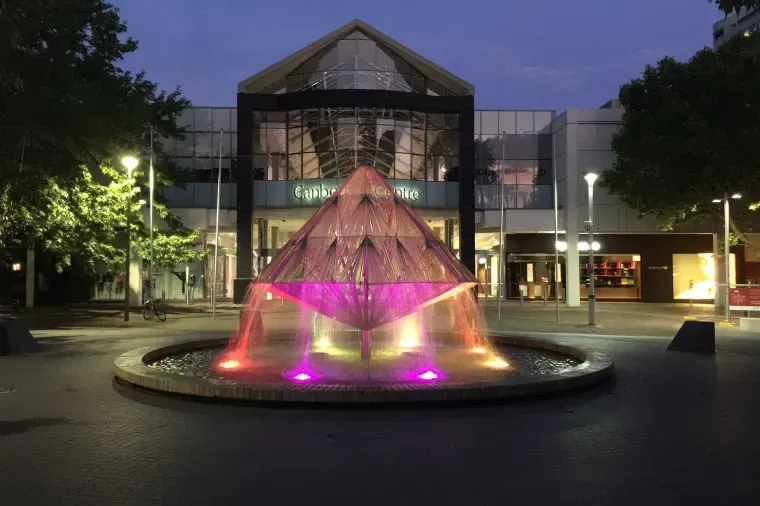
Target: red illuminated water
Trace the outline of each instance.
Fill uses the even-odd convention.
[[[435,382],[450,376],[446,370],[493,362],[495,355],[484,334],[483,316],[473,291],[478,281],[457,259],[439,238],[373,168],[364,165],[359,167],[289,241],[249,288],[236,332],[216,367],[231,374],[281,371],[281,375],[295,382],[330,381],[340,377],[387,381],[400,380]]]

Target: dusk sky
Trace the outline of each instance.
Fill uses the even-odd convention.
[[[647,63],[653,63],[666,54],[684,60],[704,46],[711,46],[712,24],[723,16],[709,0],[524,0],[519,2],[475,0],[464,2],[421,0],[348,1],[330,0],[249,1],[238,0],[114,0],[128,26],[128,33],[139,41],[140,49],[125,62],[126,69],[147,71],[148,77],[168,90],[179,84],[195,106],[234,106],[237,83],[307,45],[353,19],[358,18],[474,85],[477,108],[565,110],[570,107],[597,107],[616,95],[621,84],[640,74]]]

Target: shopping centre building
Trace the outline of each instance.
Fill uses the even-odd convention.
[[[560,240],[560,295],[573,307],[588,293],[587,187],[583,174],[608,170],[614,161],[610,140],[622,122],[622,111],[614,100],[597,109],[570,109],[560,114],[550,110],[475,110],[475,87],[357,19],[287,58],[238,83],[237,107],[198,107],[187,110],[181,120],[189,129],[185,139],[166,144],[180,165],[193,170],[195,181],[182,188],[170,188],[163,193],[169,205],[188,227],[203,231],[203,249],[212,250],[215,240],[217,166],[221,166],[218,294],[240,302],[249,283],[359,163],[371,163],[482,282],[481,297],[493,297],[497,293],[500,202],[503,185],[506,264],[504,292],[508,298],[553,299],[555,237],[554,184],[556,179]],[[718,226],[683,228],[663,234],[655,221],[641,219],[615,197],[597,188],[594,201],[595,261],[596,292],[599,299],[665,302],[691,298],[708,301],[714,299]],[[181,283],[184,266],[158,273],[156,286],[168,298],[209,298],[213,254],[190,267],[192,284]],[[744,278],[753,263],[737,248],[731,276]],[[113,288],[100,283],[93,298],[113,298]],[[137,284],[145,276],[132,275]]]

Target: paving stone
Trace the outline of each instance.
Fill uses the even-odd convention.
[[[665,351],[669,339],[645,338],[571,337],[562,341],[602,350],[616,358],[617,379],[594,389],[557,398],[506,405],[408,411],[281,410],[202,404],[145,394],[112,385],[112,366],[115,356],[137,347],[198,338],[199,333],[173,328],[163,335],[147,327],[134,329],[50,329],[40,356],[0,357],[0,384],[7,392],[0,395],[0,505],[7,506],[38,504],[72,505],[261,504],[270,505],[317,504],[343,505],[434,504],[443,506],[468,504],[707,505],[756,504],[760,488],[755,472],[760,466],[760,442],[756,427],[760,414],[760,345],[757,338],[722,335],[716,357],[673,356]]]

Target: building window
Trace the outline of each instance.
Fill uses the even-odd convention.
[[[254,169],[267,180],[333,178],[346,178],[360,163],[369,163],[388,178],[444,181],[448,170],[459,166],[458,114],[428,113],[413,111],[352,107],[297,110],[282,112],[255,111],[254,116],[253,141]]]

